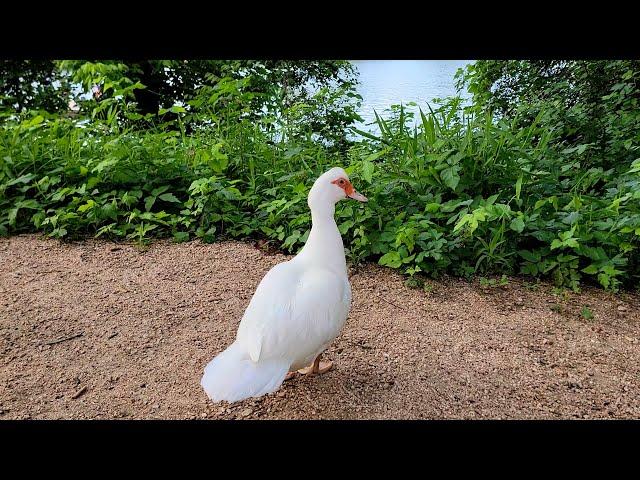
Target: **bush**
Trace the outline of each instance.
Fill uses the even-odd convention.
[[[177,105],[170,108],[176,119],[143,130],[122,122],[134,114],[133,93],[142,86],[130,81],[114,82],[114,96],[94,107],[91,118],[67,118],[35,112],[4,124],[0,130],[0,234],[41,231],[54,238],[79,238],[90,235],[146,242],[153,238],[169,236],[179,243],[196,237],[208,242],[221,238],[265,237],[293,254],[305,243],[311,223],[305,196],[316,177],[332,166],[341,164],[370,201],[365,205],[342,201],[336,209],[336,220],[351,262],[373,260],[411,276],[448,273],[468,277],[475,274],[505,273],[552,277],[557,284],[577,289],[582,281],[593,281],[610,290],[638,285],[640,268],[636,253],[640,237],[640,160],[638,150],[637,70],[622,70],[599,101],[604,141],[588,141],[581,131],[570,133],[567,118],[579,118],[586,107],[579,101],[568,108],[551,95],[533,100],[520,99],[514,107],[498,114],[485,99],[465,107],[458,97],[436,103],[411,126],[414,116],[399,105],[377,117],[380,135],[361,132],[358,140],[332,142],[314,137],[314,123],[319,111],[331,111],[337,103],[356,101],[344,87],[319,91],[315,100],[251,110],[256,95],[250,79],[221,78],[214,87],[202,86],[190,103],[194,111]],[[468,83],[479,82],[477,69],[462,78]]]

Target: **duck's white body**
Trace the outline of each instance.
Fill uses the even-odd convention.
[[[326,173],[317,180],[309,195],[309,203],[312,213],[312,229],[305,245],[298,255],[291,260],[274,266],[260,282],[240,323],[235,342],[216,357],[206,367],[200,384],[212,400],[233,402],[270,393],[278,389],[289,371],[294,371],[310,365],[339,334],[345,323],[351,305],[351,289],[347,274],[343,243],[333,216],[335,203],[347,195],[329,180],[347,176],[342,169],[336,168]],[[363,201],[367,200],[351,188],[351,197]]]

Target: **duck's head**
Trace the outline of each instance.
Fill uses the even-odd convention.
[[[342,168],[334,167],[320,176],[314,183],[309,193],[308,200],[309,207],[313,210],[328,206],[333,207],[338,201],[349,198],[362,202],[367,202],[367,198],[355,190],[346,173]]]

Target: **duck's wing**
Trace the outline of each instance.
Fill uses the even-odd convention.
[[[325,269],[302,269],[289,261],[273,267],[262,280],[245,312],[238,331],[237,340],[245,345],[252,360],[256,362],[262,358],[294,358],[307,347],[329,343],[339,332],[348,314],[351,298],[351,293],[347,279]]]

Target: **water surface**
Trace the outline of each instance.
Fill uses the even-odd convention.
[[[374,110],[379,114],[392,105],[403,103],[415,102],[417,106],[408,109],[417,113],[420,106],[424,111],[428,111],[427,102],[431,102],[435,98],[442,98],[457,95],[454,78],[457,70],[474,61],[472,60],[361,60],[352,62],[358,70],[360,83],[358,91],[363,98],[361,107],[358,112],[365,122],[355,124],[356,128],[378,132],[377,125],[366,125],[375,121]],[[459,93],[465,98],[469,97],[468,92],[464,91]]]

